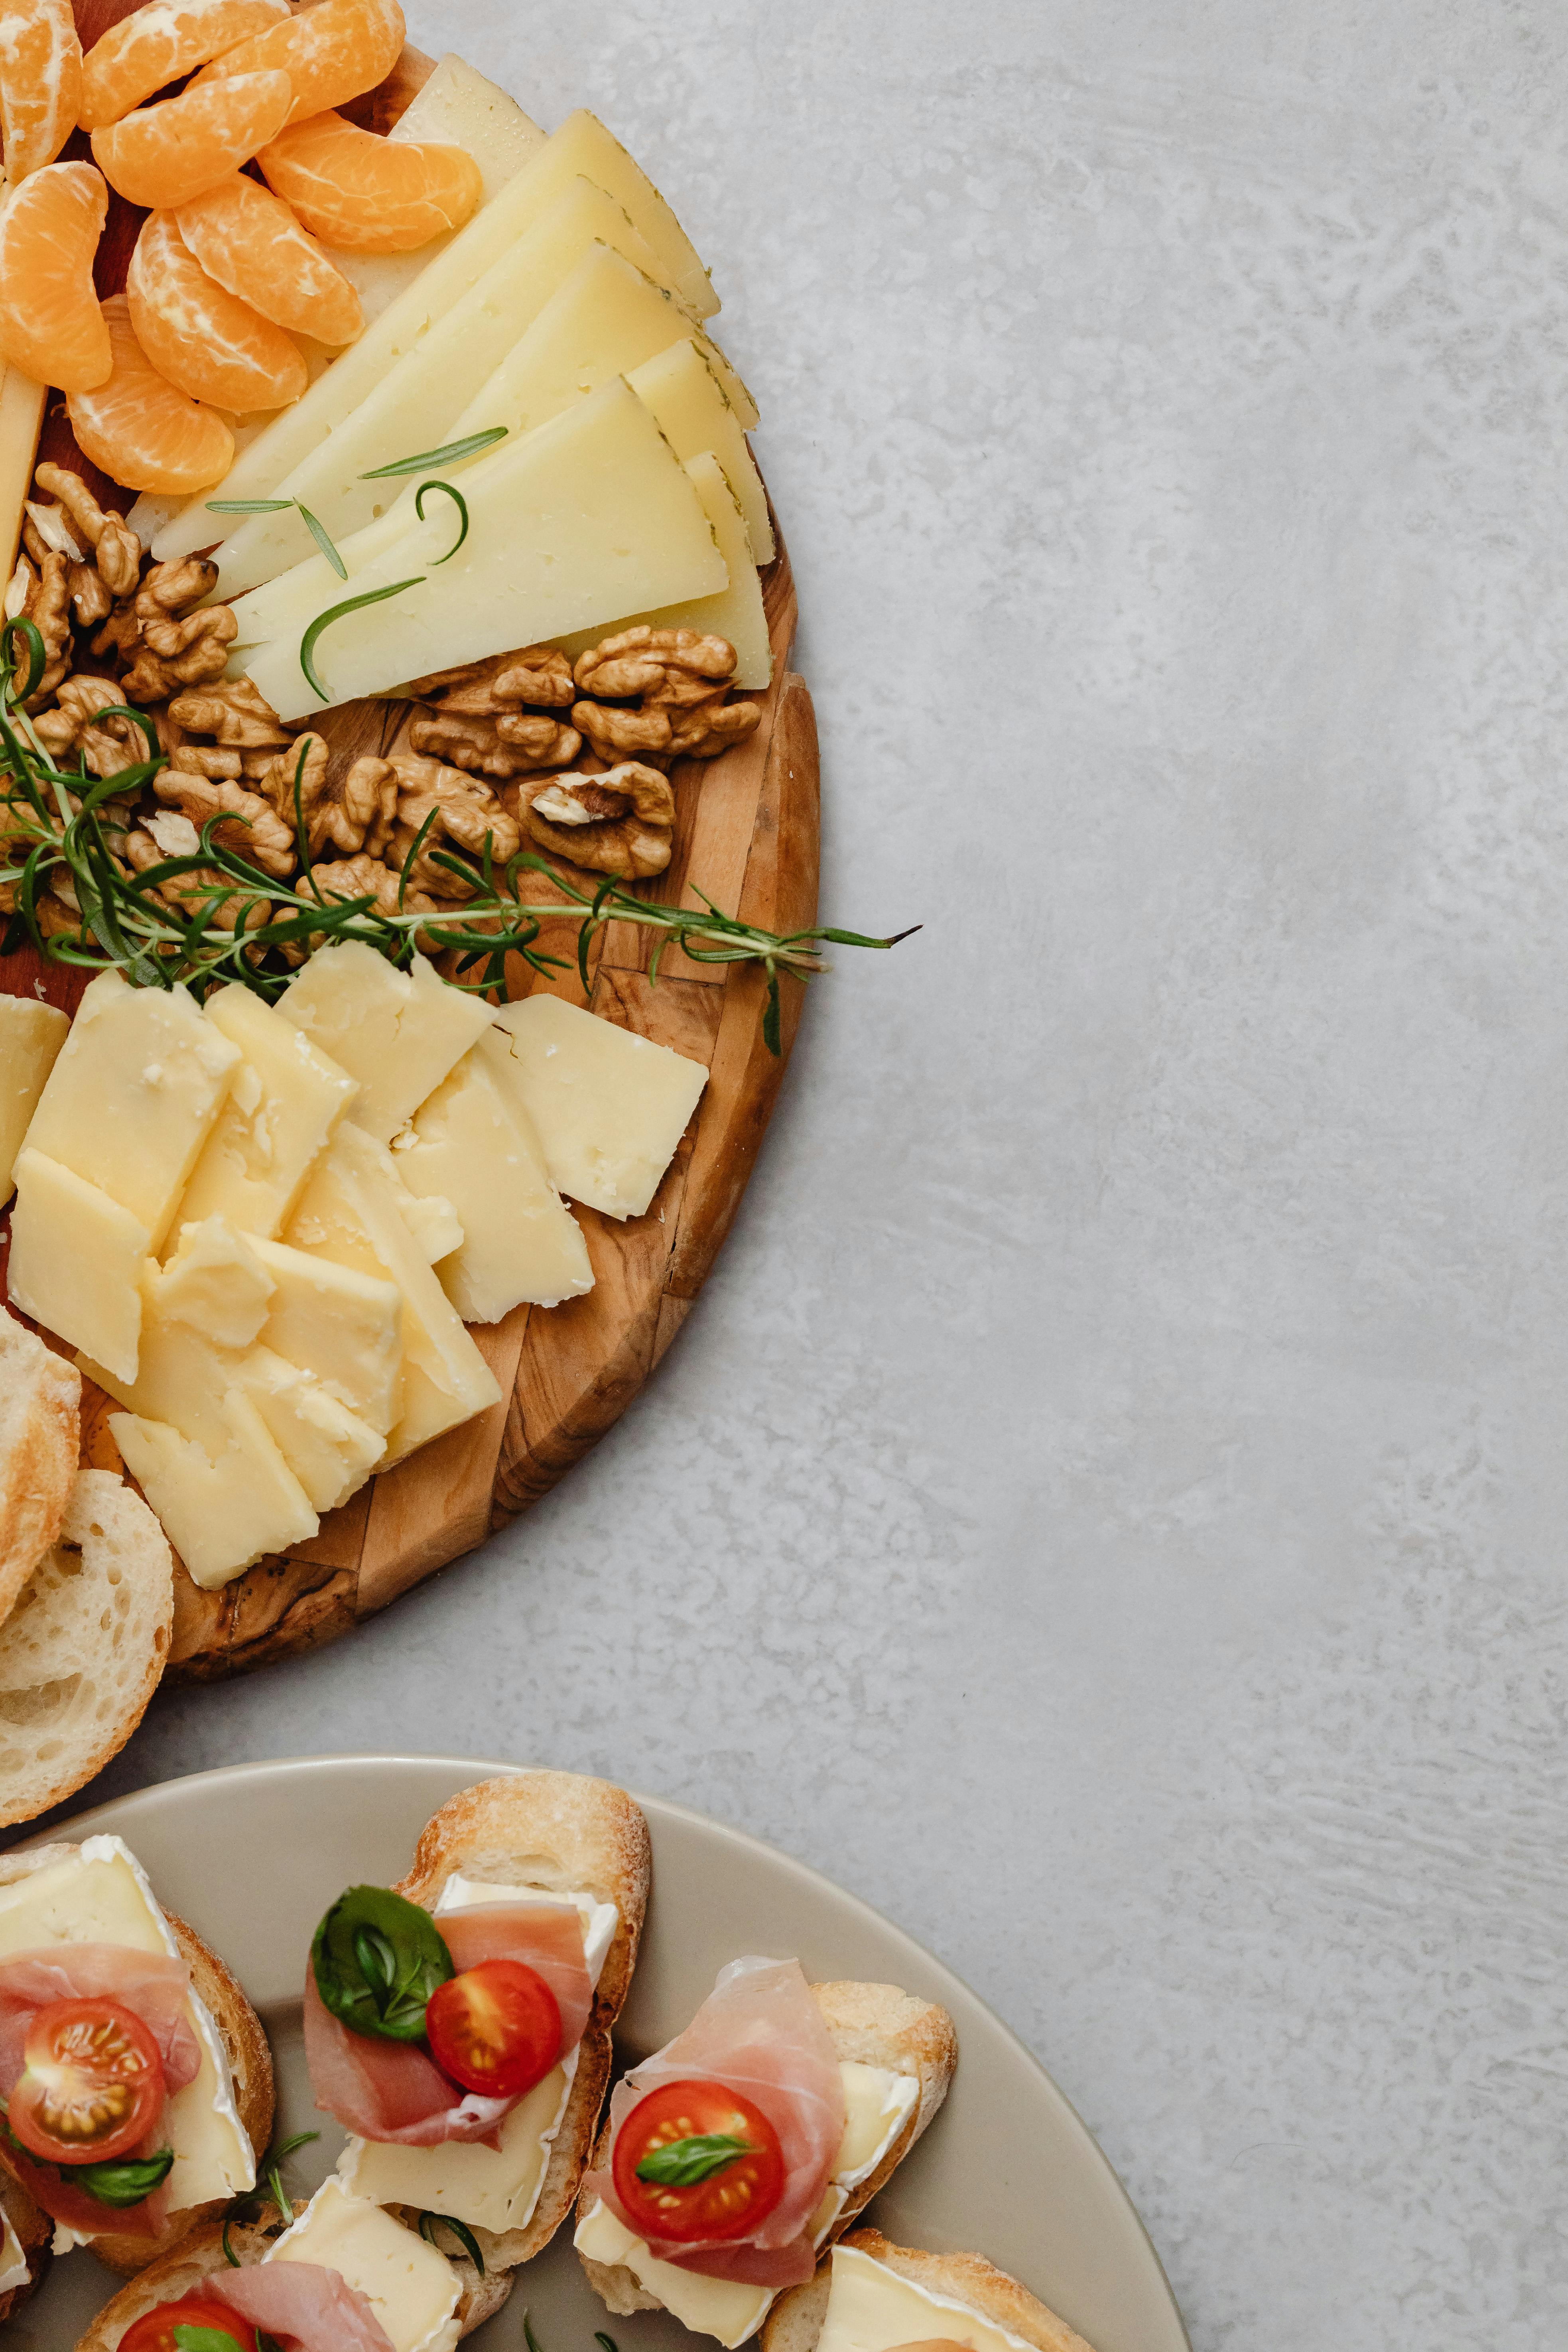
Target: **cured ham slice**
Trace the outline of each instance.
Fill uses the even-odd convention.
[[[465,2093],[437,2065],[425,2047],[357,2034],[327,2009],[308,1969],[304,2000],[305,2049],[316,2105],[363,2139],[421,2147],[450,2142],[490,2141],[517,2101]],[[563,2014],[563,2055],[579,2042],[591,2008],[592,1988],[585,1963],[580,1916],[574,1906],[497,1904],[442,1914],[437,1923],[458,1971],[489,1958],[513,1958],[532,1967],[550,1985]]]
[[[615,2138],[639,2100],[668,2081],[710,2079],[753,2102],[777,2132],[785,2168],[784,2194],[749,2240],[723,2244],[647,2240],[652,2254],[692,2272],[773,2288],[811,2278],[816,2260],[809,2225],[826,2189],[843,2137],[846,2115],[841,2072],[830,2036],[798,1963],[747,1957],[729,1964],[685,2031],[617,2084],[610,2106],[611,2135],[606,2166],[585,2176],[584,2190],[597,2195],[637,2237],[643,2230],[616,2196],[611,2168]]]
[[[112,2233],[120,2236],[151,2240],[157,2237],[168,2214],[167,2184],[130,2207],[110,2207],[70,2181],[68,2174],[35,2161],[26,2152],[7,2142],[5,2150],[5,2164],[37,2203],[53,2221],[83,2237]],[[140,2159],[158,2153],[164,2143],[156,2133],[139,2145],[133,2154]]]
[[[215,2274],[202,2282],[202,2294],[232,2308],[236,2314],[278,2340],[285,2352],[395,2352],[367,2298],[333,2269],[306,2263],[283,2262]]]

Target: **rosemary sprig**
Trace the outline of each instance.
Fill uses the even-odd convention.
[[[437,564],[445,563],[458,551],[468,536],[469,528],[469,513],[466,500],[452,485],[439,478],[430,478],[421,484],[416,497],[416,511],[419,520],[425,520],[424,500],[427,491],[439,490],[448,496],[458,507],[461,520],[458,537],[447,553],[437,560]]]
[[[363,593],[342,601],[318,615],[304,631],[299,658],[304,676],[324,705],[331,698],[318,675],[313,659],[316,646],[324,631],[336,621],[357,610],[377,604],[422,582],[424,575],[416,575],[384,587]]]
[[[320,520],[303,503],[292,499],[210,499],[205,502],[207,509],[216,513],[250,516],[285,511],[291,508],[297,510],[321,552],[341,579],[347,580],[347,568],[338,549]]]
[[[497,426],[484,429],[472,435],[433,449],[402,457],[361,475],[360,479],[372,480],[409,475],[431,466],[455,462],[489,447],[508,436],[509,428]]]

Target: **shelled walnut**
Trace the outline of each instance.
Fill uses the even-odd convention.
[[[165,859],[193,855],[200,846],[197,826],[180,812],[166,809],[153,812],[126,835],[121,848],[125,862],[135,873],[145,873]],[[216,869],[201,867],[170,877],[154,887],[157,896],[173,910],[186,913],[203,909],[215,893],[234,889],[233,880]],[[240,914],[240,926],[248,932],[261,929],[270,919],[272,909],[266,900],[254,900]],[[214,931],[234,933],[236,911],[219,902],[211,913],[210,927]]]
[[[61,552],[47,550],[36,566],[25,552],[19,559],[5,596],[5,619],[26,618],[37,629],[45,649],[45,666],[39,680],[22,706],[30,712],[42,709],[70,673],[74,653],[70,614],[70,558]]]
[[[293,740],[248,677],[205,686],[176,696],[169,704],[171,719],[189,734],[209,736],[222,747],[270,755],[288,747]]]
[[[408,737],[414,751],[464,771],[503,781],[570,762],[581,750],[582,737],[576,729],[562,724],[546,713],[516,712],[495,718],[465,716],[443,707],[428,717],[413,720]]]
[[[215,816],[223,816],[213,839],[279,879],[293,874],[296,859],[293,828],[278,815],[269,802],[234,781],[210,779],[171,766],[158,775],[153,787],[159,800],[188,818],[198,833]]]
[[[572,722],[606,761],[638,754],[657,761],[712,758],[751,732],[759,722],[759,705],[726,700],[737,657],[734,647],[721,637],[688,630],[658,630],[641,625],[609,636],[578,657],[574,674],[581,698],[573,705]]]
[[[429,675],[411,682],[407,691],[413,699],[437,704],[445,710],[464,715],[491,717],[525,709],[565,709],[574,700],[576,690],[571,664],[564,654],[550,646],[531,646]]]
[[[382,856],[396,820],[399,786],[396,772],[390,761],[363,755],[336,775],[332,774],[330,750],[323,737],[306,732],[286,751],[276,754],[253,788],[264,794],[291,828],[296,822],[295,786],[299,777],[299,798],[312,858],[330,847],[346,856],[365,852],[373,860]]]
[[[472,895],[450,867],[434,862],[437,850],[458,850],[478,862],[483,856],[488,837],[492,866],[501,867],[521,845],[519,827],[486,782],[419,754],[395,754],[389,763],[397,777],[396,824],[387,846],[391,864],[402,870],[427,821],[432,820],[410,871],[410,882],[450,898]]]
[[[59,682],[55,709],[39,713],[34,722],[37,734],[58,765],[79,751],[92,773],[103,779],[146,761],[152,749],[139,727],[123,715],[108,717],[100,727],[96,722],[100,715],[125,702],[123,688],[110,680],[79,673]]]
[[[668,780],[658,771],[636,762],[626,762],[594,775],[568,773],[524,782],[518,790],[517,805],[523,824],[533,842],[578,866],[625,879],[643,879],[665,871],[672,853],[675,803]]]

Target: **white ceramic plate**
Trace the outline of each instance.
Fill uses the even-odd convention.
[[[1155,2253],[1121,2186],[1085,2126],[1032,2055],[962,1982],[900,1930],[808,1868],[742,1833],[672,1803],[640,1797],[653,1837],[654,1892],[640,1961],[617,2035],[618,2055],[633,2063],[683,2027],[725,1961],[744,1952],[798,1957],[809,1978],[889,1981],[946,2005],[957,2025],[961,2058],[952,2094],[928,2134],[867,2215],[895,2242],[937,2250],[976,2250],[1017,2276],[1101,2352],[1191,2352],[1182,2321]],[[418,1832],[448,1796],[508,1765],[395,1756],[348,1756],[257,1764],[210,1772],[145,1790],[81,1816],[55,1836],[115,1832],[141,1856],[162,1899],[208,1940],[241,1979],[268,2032],[279,2071],[279,2137],[322,2126],[322,2138],[289,2161],[288,2183],[301,2197],[333,2166],[343,2135],[313,2109],[302,2053],[300,1990],[310,1936],[321,1912],[349,1883],[392,1883],[407,1869]],[[542,2352],[594,2352],[595,2330],[608,2329],[622,2352],[698,2352],[703,2344],[660,2314],[612,2319],[588,2287],[564,2227],[546,2252],[521,2273],[508,2305],[468,2341],[478,2352],[524,2352],[525,2310]],[[89,2253],[58,2262],[44,2289],[6,2328],[7,2352],[68,2352],[114,2284]]]

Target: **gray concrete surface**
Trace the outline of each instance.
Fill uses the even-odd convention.
[[[940,1950],[1024,2032],[1094,2126],[1149,2221],[1202,2352],[1542,2352],[1564,2339],[1564,1584],[1568,1382],[1568,832],[1562,807],[1568,626],[1568,23],[1507,0],[1074,0],[1074,5],[509,5],[411,6],[413,37],[468,50],[548,124],[585,100],[627,140],[682,212],[724,294],[719,331],[761,399],[761,449],[797,567],[827,777],[825,908],[841,923],[927,928],[886,961],[846,953],[816,992],[766,1154],[723,1262],[650,1393],[566,1486],[511,1533],[333,1653],[245,1684],[163,1698],[101,1792],[238,1758],[382,1745],[501,1753],[612,1773],[739,1821],[856,1887]]]

